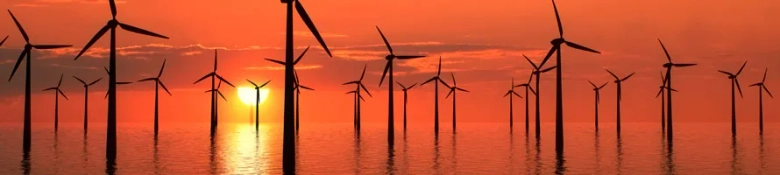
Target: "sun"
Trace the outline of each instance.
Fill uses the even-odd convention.
[[[240,101],[247,105],[255,105],[257,94],[256,95],[256,90],[252,87],[244,86],[246,87],[239,87],[237,91],[238,99],[239,97]],[[260,93],[259,100],[261,106],[267,98],[269,94],[269,89],[267,88],[261,88],[258,92]]]

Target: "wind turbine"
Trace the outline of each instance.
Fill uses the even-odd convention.
[[[620,78],[614,74],[614,73],[608,70],[606,70],[609,74],[615,78],[614,82],[617,86],[617,102],[616,100],[617,106],[616,118],[617,128],[617,133],[620,134],[621,128],[621,111],[622,91],[622,82],[627,80],[629,78],[635,74],[634,72],[633,72],[627,76],[622,78]]]
[[[402,91],[404,92],[404,103],[403,107],[404,111],[404,131],[406,131],[407,121],[407,101],[408,100],[407,95],[407,91],[411,89],[416,86],[417,83],[412,84],[411,86],[407,87],[400,83],[401,82],[396,81],[397,84],[402,87]]]
[[[295,82],[294,87],[296,93],[295,98],[295,114],[296,123],[295,121],[296,126],[295,129],[297,132],[300,126],[300,112],[299,100],[301,89],[304,89],[313,91],[315,90],[311,88],[300,84],[299,79],[297,73],[297,71],[294,71]]]
[[[564,43],[569,47],[576,49],[600,54],[600,52],[564,39],[563,34],[563,29],[556,5],[554,1],[555,0],[551,0],[554,8],[558,26],[559,32],[560,37],[552,40],[551,43],[553,46],[548,53],[543,62],[547,60],[552,56],[553,52],[556,52],[556,61],[557,65],[556,74],[556,139],[556,153],[560,156],[563,152],[564,139],[563,122],[563,115],[562,74],[561,47]]]
[[[759,88],[759,122],[760,134],[763,135],[763,92],[766,91],[769,96],[773,98],[773,96],[766,86],[765,83],[768,69],[765,69],[765,72],[761,82],[756,83],[749,86],[749,87],[753,87],[755,86]]]
[[[125,85],[130,84],[133,82],[116,82],[116,85]],[[107,91],[104,97],[104,99],[108,99],[110,93]],[[111,74],[107,67],[104,67],[105,72],[109,75]]]
[[[216,80],[219,78],[220,82],[224,82],[231,86],[231,87],[235,87],[233,84],[226,80],[220,75],[217,73],[218,63],[217,59],[218,55],[218,53],[216,49],[215,48],[214,65],[213,71],[207,74],[193,83],[194,84],[196,84],[201,81],[205,79],[210,77],[211,79],[212,84],[211,89],[213,89],[206,92],[211,92],[211,131],[212,135],[214,133],[217,126],[218,122],[216,107],[216,96],[218,92],[213,90],[219,88],[215,88]]]
[[[32,66],[31,51],[33,49],[38,49],[42,50],[63,48],[67,47],[71,47],[71,45],[62,45],[40,44],[35,45],[30,43],[29,38],[27,34],[21,25],[9,9],[8,11],[9,13],[26,42],[24,49],[18,59],[10,76],[8,81],[10,82],[14,76],[16,72],[22,61],[26,58],[27,62],[26,61],[25,90],[25,100],[23,138],[23,151],[28,153],[31,149],[31,82],[31,64]],[[8,38],[6,37],[7,38],[3,40],[2,44]]]
[[[510,130],[513,126],[513,95],[518,97],[520,98],[524,98],[514,91],[515,86],[514,83],[514,78],[511,79],[511,84],[510,88],[507,92],[503,97],[505,97],[509,96],[509,116]],[[528,87],[527,83],[526,86],[527,87]],[[519,84],[518,86],[520,86]]]
[[[119,22],[116,17],[117,13],[116,5],[114,0],[108,0],[112,17],[95,35],[85,46],[74,59],[75,61],[82,55],[98,40],[107,32],[110,31],[109,64],[110,71],[108,87],[109,98],[108,99],[107,139],[106,145],[107,145],[106,153],[108,158],[114,160],[116,153],[116,112],[117,114],[116,106],[117,102],[116,101],[117,70],[116,61],[116,32],[117,26],[124,30],[143,35],[166,39],[170,39],[168,37],[143,29],[124,23]]]
[[[609,82],[607,82],[600,86],[598,86],[589,80],[588,82],[593,86],[593,89],[595,93],[595,130],[598,131],[599,126],[598,128],[599,121],[598,123],[599,113],[600,93],[600,91],[599,90],[605,87],[608,83]]]
[[[455,80],[454,73],[451,73],[451,75],[453,82],[453,86],[450,86],[445,83],[444,85],[451,89],[450,90],[448,94],[445,98],[448,98],[451,94],[453,97],[453,114],[452,112],[453,117],[452,121],[453,125],[453,133],[456,129],[456,91],[468,92],[470,91],[461,88],[457,86],[457,84]]]
[[[531,75],[530,75],[528,80],[526,83],[514,86],[515,87],[525,87],[525,102],[526,100],[525,107],[525,115],[526,113],[525,122],[525,129],[527,135],[529,128],[529,106],[528,108],[529,100],[529,93],[528,95],[529,90],[534,94],[536,95],[536,93],[532,87],[531,87],[530,83],[534,76],[534,72],[532,71]],[[538,88],[538,84],[537,82],[537,86]],[[537,97],[537,101],[538,103],[538,99]]]
[[[686,63],[673,63],[670,55],[664,45],[660,39],[658,40],[667,58],[668,62],[662,65],[666,70],[666,76],[664,81],[666,85],[667,89],[666,95],[667,95],[667,141],[671,146],[673,139],[673,133],[672,100],[672,76],[671,71],[673,67],[685,67],[694,66],[698,64]]]
[[[288,68],[292,71],[291,76],[293,79],[292,86],[285,85],[285,88],[291,88],[291,93],[295,92],[294,96],[290,96],[289,101],[287,96],[285,96],[285,117],[284,121],[285,125],[285,133],[287,133],[287,123],[289,122],[292,126],[295,131],[297,131],[299,127],[299,121],[298,123],[299,114],[297,96],[300,92],[298,88],[297,72],[294,68],[307,52],[311,46],[307,46],[307,47],[295,60],[283,61],[273,59],[269,58],[264,58],[268,61],[283,65],[287,68],[287,66],[292,66]],[[294,112],[292,107],[290,109],[293,113],[294,117],[294,121],[287,121],[287,113],[288,106],[286,106],[288,101],[293,104]],[[287,90],[285,90],[285,95],[288,95]],[[287,139],[287,134],[284,135],[285,139]],[[288,140],[284,140],[285,144],[286,144]],[[290,134],[294,134],[295,132],[290,132]],[[290,146],[294,148],[294,144]],[[290,47],[289,49],[291,53],[292,52]],[[292,142],[294,143],[294,139]]]
[[[256,124],[256,130],[259,129],[259,112],[260,94],[260,89],[265,87],[271,80],[266,81],[266,82],[259,86],[251,80],[247,79],[247,81],[251,83],[256,91],[256,98],[255,102],[256,106],[256,110],[255,112],[256,116],[255,120]]]
[[[210,90],[205,91],[205,93],[210,93],[219,95],[223,100],[227,101],[225,97],[221,92],[219,89],[221,88],[221,83],[222,85],[223,80],[220,79],[219,83],[218,83],[217,87]],[[216,101],[213,101],[212,110],[212,115],[213,115],[212,119],[212,123],[218,123],[218,100],[214,100]],[[216,124],[212,126],[211,134],[213,135],[216,127],[217,127]],[[223,81],[227,83],[229,82],[225,81]]]
[[[387,63],[383,72],[382,77],[380,80],[379,86],[381,87],[386,75],[387,75],[389,71],[389,77],[388,94],[389,92],[388,101],[388,143],[392,144],[394,141],[394,97],[393,92],[394,94],[393,86],[392,82],[393,82],[393,59],[399,59],[403,60],[419,58],[426,57],[424,56],[403,56],[395,55],[391,46],[386,38],[381,31],[378,26],[376,26],[377,30],[381,36],[389,52],[389,55],[385,56]]]
[[[661,76],[662,84],[659,88],[659,91],[657,95],[656,94],[656,98],[661,97],[661,110],[661,118],[662,132],[665,132],[666,123],[665,120],[665,109],[664,111],[665,105],[665,100],[664,95],[665,91],[668,87],[667,88],[665,84],[666,79],[664,74],[661,71]],[[670,90],[677,92],[677,90],[673,89]]]
[[[543,65],[547,62],[544,59],[538,66],[530,60],[527,56],[523,55],[526,60],[531,64],[534,69],[532,77],[536,77],[535,86],[536,86],[536,90],[535,95],[536,93],[535,118],[535,134],[537,140],[540,139],[540,101],[540,90],[539,86],[541,74],[544,73],[551,71],[551,70],[556,68],[558,66],[552,66],[548,68],[542,69],[541,69]]]
[[[450,86],[440,78],[441,70],[441,57],[440,57],[438,66],[437,75],[422,83],[421,86],[422,86],[430,82],[434,81],[435,87],[434,100],[435,100],[434,104],[435,128],[435,135],[438,136],[439,127],[439,123],[438,98],[438,83],[441,83],[448,87]]]
[[[101,80],[103,79],[101,78],[100,78],[89,83],[87,83],[83,80],[75,76],[73,76],[76,80],[82,83],[85,89],[84,94],[85,92],[84,109],[84,133],[86,136],[88,124],[88,107],[89,87],[95,84]]]
[[[361,115],[360,100],[362,99],[362,95],[360,95],[361,89],[366,92],[369,96],[371,96],[370,92],[367,89],[362,82],[363,79],[366,71],[366,66],[368,65],[364,65],[364,68],[359,79],[357,80],[344,83],[343,85],[355,84],[356,85],[356,89],[354,90],[355,98],[355,106],[353,120],[353,124],[355,128],[359,131],[360,130],[361,122]],[[351,91],[346,94],[353,93],[353,91],[352,91]],[[363,101],[365,101],[364,98]]]
[[[735,74],[721,70],[717,71],[727,75],[728,75],[728,77],[731,81],[731,86],[732,90],[731,95],[731,103],[732,101],[731,108],[732,106],[731,126],[732,136],[736,137],[736,109],[735,94],[734,87],[736,86],[739,92],[741,97],[742,97],[742,93],[741,88],[738,81],[738,75],[740,75],[746,65],[747,61],[745,61],[742,66],[736,74]]]
[[[55,116],[54,123],[55,133],[57,133],[58,129],[58,119],[59,111],[58,113],[59,105],[59,96],[61,95],[67,100],[69,100],[67,96],[62,92],[60,88],[62,83],[62,79],[64,75],[61,75],[58,85],[56,87],[52,87],[42,90],[45,91],[55,91],[55,112],[54,110]]]
[[[283,172],[286,174],[294,174],[296,165],[295,156],[295,133],[294,116],[295,114],[293,110],[294,106],[293,100],[294,98],[294,64],[285,64],[285,78],[284,115],[283,158]],[[300,17],[321,45],[330,58],[332,56],[323,39],[308,14],[299,0],[281,0],[281,3],[286,4],[286,29],[285,62],[292,63],[294,58],[293,47],[293,4]]]
[[[158,76],[154,77],[152,77],[140,80],[137,82],[154,81],[155,83],[155,98],[154,105],[155,103],[154,112],[154,133],[156,137],[158,134],[158,125],[159,127],[158,119],[159,115],[158,114],[158,97],[159,88],[162,87],[171,97],[172,95],[170,92],[164,84],[160,79],[164,70],[165,65],[167,61],[167,59],[164,61],[158,74]]]

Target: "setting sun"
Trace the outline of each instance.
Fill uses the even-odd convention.
[[[237,94],[241,102],[248,105],[254,105],[256,101],[256,91],[254,88],[250,87],[239,87],[237,91]],[[259,99],[259,103],[262,104],[265,102],[269,93],[269,89],[267,88],[261,88],[259,91],[260,94]]]

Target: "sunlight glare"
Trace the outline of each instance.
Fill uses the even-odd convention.
[[[237,94],[241,102],[248,105],[255,105],[256,99],[256,90],[252,87],[248,87],[244,86],[246,87],[239,87],[237,91]],[[269,93],[269,89],[267,88],[261,88],[260,91],[260,97],[259,99],[261,106],[267,98]]]

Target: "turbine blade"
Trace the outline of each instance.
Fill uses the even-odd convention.
[[[93,37],[84,47],[74,59],[75,60],[76,60],[81,56],[95,43],[112,27],[112,26],[107,25],[100,29]]]
[[[749,87],[752,87],[761,85],[761,83],[757,83],[749,85]]]
[[[417,85],[417,83],[414,83],[414,84],[410,86],[407,88],[406,87],[407,90],[411,89]]]
[[[365,75],[366,70],[367,66],[367,64],[365,64],[364,67],[363,71],[362,71],[360,79],[357,81],[362,81]]]
[[[597,86],[592,82],[589,80],[588,81],[594,88],[598,88],[598,86]]]
[[[745,61],[739,70],[736,74],[736,75],[740,75],[746,65],[747,61]]]
[[[109,0],[109,3],[111,11],[112,17],[115,18],[117,14],[117,11],[116,6],[114,0]]]
[[[137,82],[142,82],[156,80],[156,78],[145,78],[147,79],[142,79]]]
[[[377,29],[385,44],[387,48],[391,55],[393,55],[393,50],[391,46],[386,38],[383,34],[383,33],[377,25],[376,28]]]
[[[9,13],[16,25],[22,35],[25,40],[26,43],[29,43],[29,38],[27,34],[21,25],[10,10],[8,10]]]
[[[587,47],[582,45],[567,41],[565,42],[567,46],[577,49],[594,53],[600,54],[601,52],[598,51]]]
[[[538,70],[539,68],[534,62],[529,59],[531,58],[529,58],[525,55],[523,53],[523,57],[532,65],[534,69]]]
[[[216,49],[214,49],[215,53],[214,58],[214,66],[213,71],[216,72],[218,68],[218,50]]]
[[[359,83],[360,87],[371,97],[373,97],[367,89],[362,83]]]
[[[449,88],[453,88],[445,82],[439,78],[437,78],[437,80],[447,87]]]
[[[195,81],[193,84],[196,84],[201,81],[209,77],[214,75],[213,71],[212,73],[210,73]]]
[[[259,88],[262,88],[269,84],[271,81],[272,80],[269,80],[267,81],[260,86]]]
[[[735,82],[741,97],[743,97],[743,96],[740,85],[737,78],[735,76],[734,81]]]
[[[517,93],[513,91],[511,91],[514,95],[518,97],[523,98],[522,96]]]
[[[97,83],[103,79],[101,78],[98,79],[88,84],[88,86],[91,86]]]
[[[64,92],[59,89],[57,89],[57,92],[61,95],[67,100],[69,100],[69,99],[65,94]]]
[[[686,63],[684,64],[673,64],[673,66],[678,67],[685,67],[694,66],[698,64]]]
[[[403,91],[404,90],[408,89],[402,84],[400,82],[396,81],[397,84],[402,87]]]
[[[227,101],[227,99],[225,97],[221,92],[222,91],[216,90],[215,90],[220,97],[225,101]]]
[[[720,72],[730,76],[734,76],[734,74],[721,70],[718,70],[718,72]]]
[[[307,13],[302,5],[300,1],[295,1],[298,3],[295,3],[295,7],[301,18],[307,26],[318,41],[329,56],[329,57],[333,57],[325,42],[316,28],[312,20]]]
[[[502,96],[505,97],[506,97],[512,93],[512,91],[507,91],[509,92],[505,93],[506,94]]]
[[[221,81],[226,83],[232,87],[236,87],[234,85],[219,75],[217,73],[216,77],[217,75],[217,79],[218,77]]]
[[[386,76],[389,71],[391,64],[392,64],[391,61],[388,60],[385,68],[383,72],[382,76],[380,80],[379,86],[381,87],[382,84]]]
[[[663,49],[669,63],[673,62],[672,61],[670,55],[664,45],[660,39],[660,37],[658,40]]]
[[[357,81],[351,81],[349,82],[343,83],[342,85],[354,84],[358,84],[361,82]]]
[[[553,46],[546,55],[541,63],[541,64],[537,65],[540,66],[537,68],[540,68],[550,59],[552,55],[556,50],[560,49],[560,45],[553,45]]]
[[[123,85],[130,84],[133,82],[118,82],[115,84],[119,85]]]
[[[765,68],[765,73],[764,74],[761,82],[764,83],[766,79],[768,70],[768,68]]]
[[[14,76],[20,65],[23,60],[28,53],[29,55],[30,49],[31,48],[25,48],[19,57],[15,65],[13,70],[12,71],[8,81],[10,82]]]
[[[110,72],[107,67],[104,66],[104,69],[107,74],[110,74]]]
[[[248,79],[246,80],[251,83],[254,87],[258,87],[257,84],[252,81]]]
[[[356,93],[356,91],[350,91],[345,94],[347,94]]]
[[[167,93],[171,96],[172,96],[171,92],[169,91],[162,81],[157,81],[158,84],[159,82],[159,84],[166,92]]]
[[[561,39],[563,36],[563,29],[560,18],[557,8],[557,7],[554,0],[552,0],[552,1],[554,8],[555,13],[558,26],[559,32]]]
[[[451,72],[451,77],[453,81],[453,86],[457,86],[457,82],[456,84],[454,73]]]
[[[276,63],[283,65],[286,65],[286,63],[282,61],[277,60],[268,58],[265,58],[265,60]]]
[[[615,75],[617,74],[615,74],[609,70],[607,69],[605,69],[609,74],[615,78],[615,80],[619,80],[621,79],[617,76]]]
[[[625,81],[626,80],[635,74],[635,72],[632,72],[632,73],[622,79],[621,80],[621,81]]]
[[[439,63],[438,63],[437,78],[441,73],[441,65],[442,59],[440,55]]]
[[[366,101],[363,97],[362,95],[358,95],[358,98],[363,101],[365,102]]]
[[[659,91],[655,97],[656,98],[657,98],[663,93],[664,89],[662,86]]]
[[[305,89],[314,91],[313,90],[315,89],[306,86],[300,85],[299,86],[299,87]]]
[[[547,72],[556,68],[557,68],[557,66],[554,66],[550,67],[539,72],[543,73]]]
[[[136,33],[144,35],[166,39],[170,39],[167,37],[150,31],[133,26],[128,24],[120,23],[119,24],[119,25],[122,29]]]
[[[55,87],[51,87],[43,90],[41,91],[47,91],[54,90],[58,89]]]
[[[80,82],[85,85],[87,85],[87,83],[81,79],[75,76],[71,76],[73,77]]]
[[[161,76],[163,73],[165,66],[167,62],[167,59],[164,59],[164,61],[158,74],[157,78],[161,77]]]
[[[1,47],[6,40],[7,40],[9,36],[7,36],[1,41],[0,40],[0,45]]]
[[[48,49],[55,49],[68,47],[72,47],[72,45],[34,45],[33,47],[37,49],[45,50]]]
[[[602,89],[604,87],[609,83],[607,82],[602,85],[598,87],[598,89]]]
[[[422,58],[427,56],[422,56],[416,55],[418,56],[395,56],[395,58],[400,59],[409,59]]]
[[[767,85],[762,85],[762,88],[767,92],[769,96],[773,98],[773,96],[766,86]]]
[[[446,99],[447,98],[453,94],[455,89],[451,89],[448,94],[445,98]]]
[[[63,75],[62,73],[57,86],[58,88],[61,87],[62,82],[64,75],[64,73]]]
[[[534,87],[528,86],[527,87],[530,91],[531,89],[532,94],[537,95],[538,95],[537,92],[532,88]]]
[[[426,84],[432,81],[436,80],[437,77],[432,77],[434,78],[429,79],[422,83],[421,82],[421,86]]]
[[[297,64],[304,56],[307,52],[309,50],[310,46],[307,46],[307,47],[299,56],[293,63],[293,65],[297,65]]]

